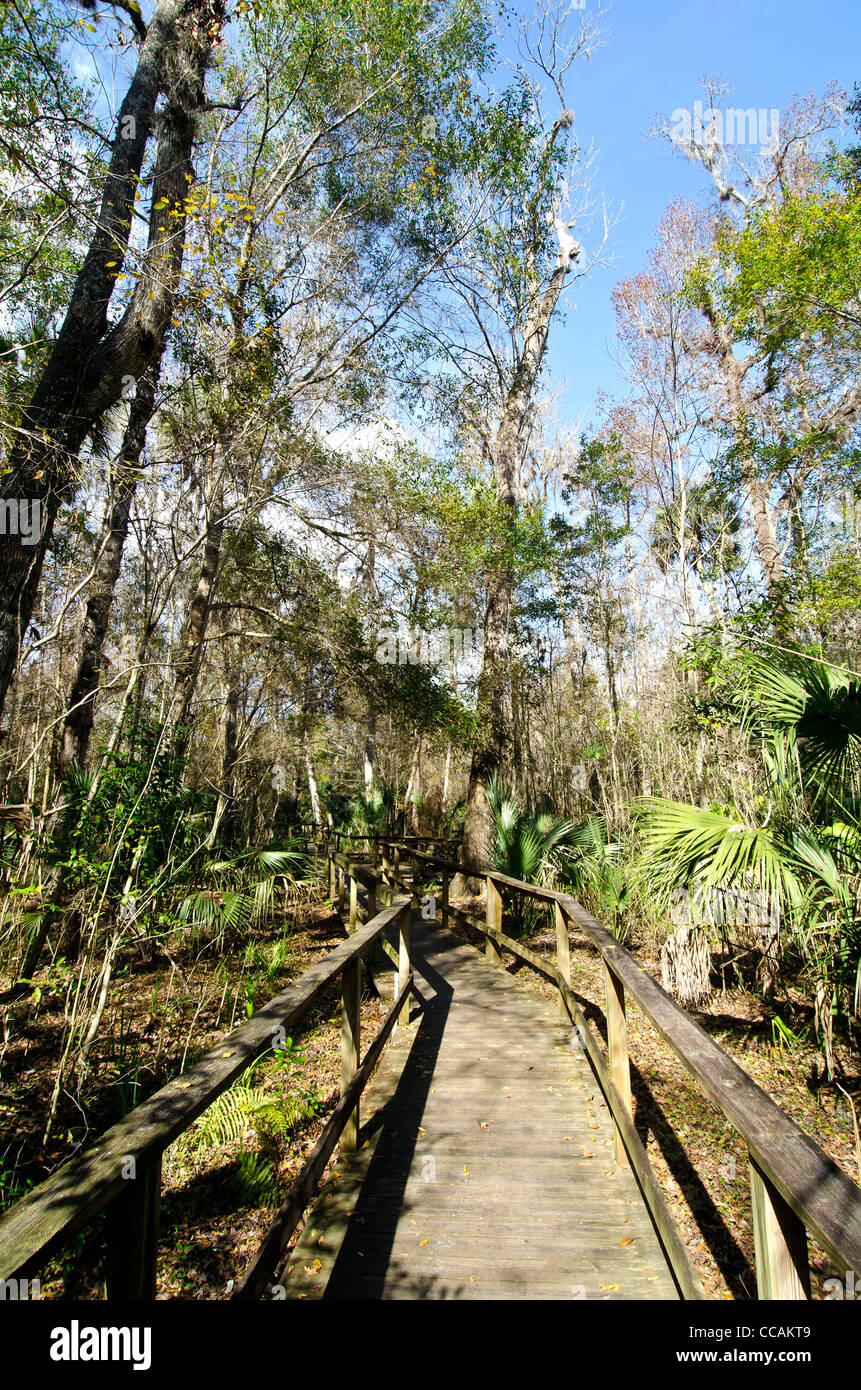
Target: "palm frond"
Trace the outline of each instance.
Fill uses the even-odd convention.
[[[521,807],[514,796],[501,782],[495,774],[488,786],[487,794],[495,831],[495,865],[501,872],[525,882],[536,883],[545,881],[554,869],[555,852],[565,845],[579,827],[573,822],[565,820],[547,811],[531,813]]]
[[[799,656],[787,658],[781,667],[760,657],[751,657],[746,661],[740,696],[747,726],[765,731],[783,730],[797,742],[799,764],[807,786],[816,793],[834,796],[861,791],[861,678],[814,659]]]
[[[796,871],[797,860],[792,848],[766,827],[748,826],[738,817],[660,798],[642,798],[633,809],[640,830],[641,850],[635,871],[638,880],[660,906],[667,906],[673,893],[681,887],[725,888],[742,887],[778,894],[786,901],[797,904],[802,895]]]

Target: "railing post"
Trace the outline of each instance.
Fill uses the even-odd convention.
[[[411,862],[412,876],[412,905],[414,910],[418,912],[421,907],[422,887],[421,864],[418,859],[413,860],[413,856],[409,855],[409,861]]]
[[[803,1223],[793,1211],[749,1152],[749,1160],[758,1298],[762,1300],[808,1300],[811,1296],[806,1230]]]
[[[107,1301],[155,1301],[156,1275],[162,1163],[160,1154],[155,1161],[149,1162],[141,1174],[126,1179],[125,1188],[107,1207]]]
[[[327,847],[329,884],[329,899],[334,905],[336,897],[336,869],[335,862],[332,856],[332,844],[330,840]]]
[[[410,972],[410,944],[411,906],[408,902],[404,907],[398,918],[399,927],[398,940],[398,969],[396,973],[394,985],[396,998],[403,987]],[[397,1020],[396,1029],[409,1023],[409,1000],[407,996]]]
[[[376,881],[367,886],[368,914],[368,922],[377,915]]]
[[[557,968],[567,983],[571,983],[570,952],[570,942],[567,918],[560,903],[556,901],[555,908],[556,950],[556,960]],[[567,1020],[568,1012],[564,998],[560,992],[559,1003],[561,1016]]]
[[[486,903],[486,927],[502,931],[502,902],[501,893],[488,875],[486,879],[487,894]],[[501,947],[488,935],[485,950],[486,960],[499,966],[503,964]]]
[[[400,847],[395,845],[394,850],[392,880],[393,887],[397,890],[397,880],[400,874]]]
[[[448,870],[442,870],[442,898],[441,915],[442,929],[447,930],[449,922],[449,899],[450,875]]]
[[[341,1095],[343,1096],[354,1078],[359,1065],[360,1047],[361,956],[357,957],[346,966],[342,973],[341,1044]],[[353,1152],[357,1148],[359,1123],[359,1102],[348,1119],[340,1139],[340,1149],[342,1153]]]
[[[629,1115],[633,1112],[632,1103],[624,986],[604,960],[603,967],[609,1062],[612,1079]],[[616,1159],[620,1166],[628,1166],[628,1157],[619,1127],[614,1124],[614,1135]]]
[[[338,908],[339,914],[343,915],[345,899],[346,875],[345,869],[339,865],[338,868]]]
[[[358,919],[358,882],[353,872],[350,877],[349,920],[349,931],[351,934],[356,930]]]

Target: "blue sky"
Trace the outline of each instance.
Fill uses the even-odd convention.
[[[596,393],[602,389],[616,396],[624,391],[624,377],[607,351],[613,347],[615,324],[610,297],[614,284],[643,268],[652,240],[652,231],[673,196],[707,197],[706,175],[659,140],[645,138],[654,116],[693,106],[703,95],[698,79],[714,75],[733,87],[727,106],[784,109],[793,94],[822,93],[831,80],[850,91],[861,76],[861,7],[858,0],[828,0],[821,6],[805,0],[718,0],[714,3],[639,3],[635,0],[616,0],[604,22],[610,38],[589,63],[579,62],[572,75],[570,90],[579,141],[598,148],[595,184],[616,207],[626,204],[612,235],[616,255],[609,268],[598,267],[572,290],[573,308],[551,334],[549,363],[555,385],[568,384],[556,407],[559,416],[572,423],[584,412],[591,416]]]

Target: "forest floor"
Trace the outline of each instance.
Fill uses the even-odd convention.
[[[675,1220],[710,1299],[749,1299],[756,1296],[748,1166],[744,1142],[633,1003],[627,1014],[636,1123]],[[823,1082],[823,1056],[809,1037],[812,1011],[791,983],[778,990],[777,1006],[784,1019],[792,1013],[794,1041],[773,1028],[775,1013],[745,981],[726,986],[713,974],[714,993],[702,1008],[688,1010],[704,1030],[788,1113],[853,1180],[861,1184],[861,1164],[850,1102],[836,1087]],[[586,1015],[604,1036],[602,1011],[603,988],[600,958],[590,942],[571,928],[572,985]],[[834,1036],[835,1075],[861,1119],[861,1061],[857,1048]],[[822,1251],[811,1240],[809,1248],[813,1298],[834,1297],[822,1284],[832,1276],[844,1281],[845,1271],[835,1271]],[[550,960],[555,960],[555,927],[549,913],[542,913],[528,935],[529,947]],[[526,966],[506,956],[506,967],[522,986],[549,998],[559,997],[553,985]],[[645,969],[660,981],[660,960],[653,941],[635,936],[623,942]],[[466,924],[457,921],[452,930],[484,950],[484,937]],[[483,914],[482,903],[463,903],[465,910]],[[504,929],[512,936],[517,934],[507,918]]]
[[[343,930],[327,904],[300,906],[293,921],[279,924],[219,956],[205,954],[192,962],[176,957],[177,969],[161,958],[150,964],[128,960],[116,973],[86,1082],[79,1097],[71,1080],[61,1097],[50,1142],[41,1144],[54,1083],[63,1024],[62,975],[55,974],[56,991],[44,990],[38,1003],[8,1006],[0,1012],[0,1209],[19,1199],[139,1102],[189,1066],[246,1019],[246,1004],[262,1005],[343,941]],[[278,1132],[260,1137],[251,1114],[214,1107],[164,1153],[157,1295],[159,1299],[224,1299],[244,1270],[283,1195],[304,1164],[338,1099],[340,1074],[340,993],[335,987],[320,996],[297,1031],[286,1067],[260,1062],[240,1079],[244,1097],[288,1118]],[[104,1297],[104,1215],[100,1216],[42,1271],[41,1296],[89,1299]],[[362,1036],[374,1036],[387,1006],[375,997],[362,1000]],[[0,977],[0,992],[10,980]]]
[[[297,907],[294,917],[219,955],[203,953],[195,960],[125,961],[115,976],[89,1072],[78,1095],[71,1081],[62,1093],[49,1144],[41,1146],[63,1028],[63,981],[59,974],[38,1000],[0,1009],[0,1208],[13,1203],[137,1103],[200,1057],[243,1020],[249,1007],[261,1005],[344,940],[342,927],[325,903]],[[158,1276],[159,1299],[224,1299],[242,1273],[288,1185],[303,1166],[337,1100],[340,1062],[340,1006],[337,988],[318,998],[281,1067],[265,1059],[241,1080],[250,1109],[213,1108],[167,1151],[164,1161]],[[755,1297],[748,1173],[745,1145],[634,1006],[628,1018],[637,1124],[691,1256],[712,1299]],[[846,1095],[821,1082],[822,1057],[797,1022],[798,1041],[775,1043],[771,1012],[753,990],[736,982],[693,1013],[697,1020],[854,1180],[860,1180],[852,1116]],[[102,1216],[42,1271],[42,1297],[102,1298],[104,1286]],[[572,937],[572,980],[587,1014],[598,1022],[602,993],[599,958],[583,937]],[[861,1072],[857,1053],[835,1038],[837,1077],[861,1114]],[[555,944],[552,924],[541,916],[528,936],[531,947],[552,959]],[[373,995],[363,999],[363,1037],[376,1033],[387,1005]],[[815,1245],[810,1250],[815,1297],[823,1297],[823,1281],[835,1273]],[[659,963],[651,941],[626,940],[643,967],[660,978]],[[508,963],[522,986],[552,998],[554,988],[531,970]],[[483,947],[483,939],[466,925],[455,930]],[[804,1012],[801,998],[793,1001],[800,1019]],[[259,1123],[274,1114],[279,1124]]]

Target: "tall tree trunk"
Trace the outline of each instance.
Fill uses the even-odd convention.
[[[785,572],[768,494],[769,486],[754,474],[745,474],[745,484],[751,506],[756,552],[762,568],[768,594],[778,610],[782,612],[785,608],[785,596],[783,592]]]
[[[484,650],[477,695],[477,735],[471,762],[461,858],[463,866],[484,868],[492,865],[492,817],[486,791],[493,776],[501,768],[508,741],[506,719],[509,666],[508,638],[514,591],[514,576],[511,561],[504,561],[485,575]],[[496,477],[497,499],[501,509],[501,549],[504,554],[513,543],[519,469],[528,440],[528,421],[536,383],[547,344],[550,323],[569,269],[569,254],[560,249],[556,265],[544,293],[536,286],[535,299],[527,315],[522,349],[506,399],[492,451]],[[455,894],[474,890],[478,881],[458,874],[451,888]]]
[[[564,647],[563,669],[567,677],[569,693],[573,693],[578,687],[577,665],[583,645],[578,639],[571,612],[566,602],[558,577],[554,576],[550,580],[558,612],[563,635]]]
[[[213,493],[199,576],[189,608],[181,641],[181,651],[175,666],[175,685],[170,724],[177,733],[177,749],[181,755],[186,751],[191,731],[190,723],[191,709],[202,659],[212,600],[220,563],[224,529],[224,467],[222,458],[215,463],[218,471]]]
[[[408,822],[412,834],[418,834],[420,823],[420,809],[418,804],[421,799],[422,790],[421,779],[421,755],[423,740],[422,734],[417,727],[414,731],[414,738],[410,777],[405,796],[404,811],[405,827]]]
[[[147,427],[154,411],[158,362],[138,383],[117,463],[116,487],[103,523],[97,553],[96,569],[88,590],[77,671],[69,693],[61,740],[57,751],[56,774],[59,783],[64,780],[72,766],[84,767],[94,718],[95,698],[99,683],[104,642],[127,534],[130,511],[137,483],[137,467],[143,450]]]
[[[376,746],[377,724],[377,712],[376,705],[372,698],[368,698],[367,731],[364,746],[364,782],[366,794],[370,791],[376,776],[376,763],[377,751]]]
[[[231,666],[227,673],[227,686],[224,716],[224,734],[221,781],[216,810],[211,831],[207,840],[207,848],[212,849],[220,828],[222,842],[229,848],[235,839],[236,807],[234,791],[234,771],[238,754],[238,741],[237,737],[240,691],[240,668],[237,664]]]
[[[742,468],[742,475],[751,508],[755,547],[762,570],[767,592],[779,621],[786,618],[786,601],[784,589],[785,573],[769,498],[770,484],[759,477],[751,463],[745,462]],[[729,419],[736,442],[740,447],[743,443],[745,428],[744,386],[745,367],[735,355],[732,333],[726,324],[720,322],[711,306],[706,305],[705,311],[710,323],[721,366]]]
[[[467,795],[461,858],[463,865],[471,867],[490,867],[492,863],[492,841],[493,823],[486,789],[501,766],[507,742],[505,721],[509,619],[512,605],[513,579],[509,571],[503,570],[488,579],[484,629],[484,649],[477,694],[477,735],[473,747]],[[473,891],[476,883],[458,875],[452,888],[455,893]]]
[[[61,783],[74,765],[84,767],[93,723],[95,697],[99,682],[102,650],[121,561],[137,478],[125,469],[138,463],[144,446],[147,426],[152,416],[161,355],[160,349],[155,364],[139,381],[124,435],[117,470],[118,484],[101,529],[95,573],[89,587],[77,669],[67,702],[67,711],[56,756],[56,780]],[[61,915],[65,898],[65,865],[59,861],[51,871],[45,889],[42,924],[33,939],[22,963],[17,989],[35,976],[49,934]],[[70,806],[60,814],[54,838],[55,847],[62,850],[74,836],[79,810]],[[76,959],[80,937],[80,917],[77,913],[68,916],[60,948],[68,960]]]
[[[137,68],[120,108],[96,230],[72,292],[68,310],[47,364],[20,421],[3,491],[40,506],[41,533],[36,544],[25,544],[19,533],[0,535],[0,713],[15,672],[21,640],[31,618],[44,562],[61,502],[77,490],[77,455],[94,425],[121,397],[131,381],[139,379],[160,351],[171,317],[184,253],[187,196],[193,173],[191,158],[196,116],[203,101],[203,79],[210,61],[211,38],[223,20],[223,0],[158,0],[139,55]],[[147,252],[131,301],[115,326],[108,327],[109,304],[127,251],[134,203],[160,92],[167,98],[160,114]]]
[[[323,816],[317,780],[314,769],[309,736],[306,729],[303,735],[303,749],[306,772],[314,824],[320,826],[323,822]]]
[[[366,794],[369,793],[376,776],[377,705],[371,693],[368,697],[367,718],[367,729],[364,747],[364,782]],[[375,536],[372,530],[369,537],[368,546],[363,569],[363,585],[368,605],[371,611],[377,593],[375,577]],[[369,516],[373,517],[372,510]]]
[[[441,812],[443,820],[449,808],[450,786],[451,755],[452,749],[450,740],[446,745],[441,803]]]
[[[236,820],[236,805],[234,781],[236,764],[238,756],[238,725],[240,694],[240,669],[237,664],[228,671],[228,688],[226,712],[222,779],[227,806],[224,816],[224,824],[222,838],[227,846],[231,846],[235,840]]]

